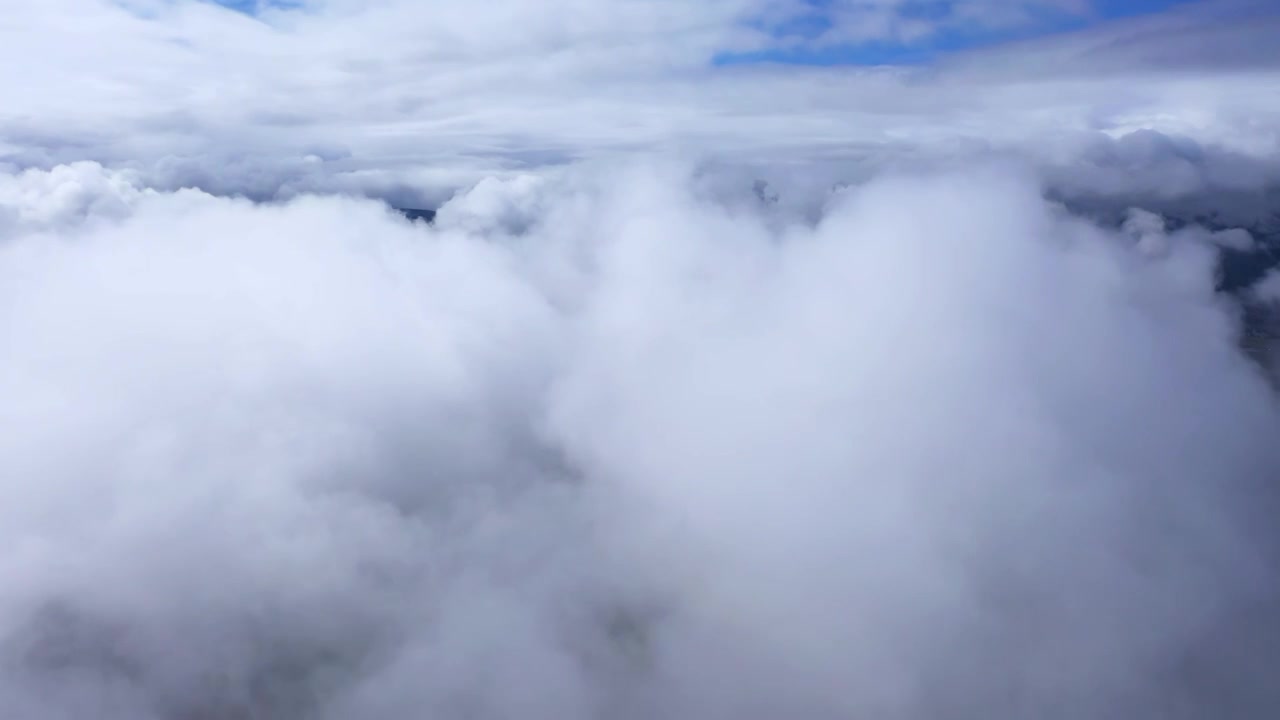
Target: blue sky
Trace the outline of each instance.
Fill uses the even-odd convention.
[[[1189,4],[1197,0],[1093,0],[1094,12],[1088,17],[1061,14],[1043,13],[1035,25],[1008,31],[973,31],[945,30],[923,41],[908,44],[886,41],[826,46],[820,49],[772,50],[719,56],[717,64],[747,64],[768,62],[813,65],[854,65],[917,64],[936,59],[948,53],[1075,30],[1123,18],[1157,13],[1177,6]],[[802,25],[794,25],[782,31],[792,35],[815,35],[826,28],[825,20],[819,17]],[[920,15],[945,14],[950,3],[946,0],[925,0],[918,11]],[[805,0],[818,9],[829,4],[829,0]]]
[[[886,41],[824,46],[819,49],[781,49],[721,55],[715,59],[716,64],[729,65],[776,63],[811,65],[854,65],[917,64],[931,61],[949,53],[1080,29],[1117,19],[1161,12],[1175,6],[1190,4],[1198,0],[1092,0],[1094,11],[1088,18],[1066,14],[1043,13],[1033,26],[1001,31],[945,30],[925,40],[908,44]],[[818,11],[815,17],[772,30],[779,36],[808,37],[816,35],[828,27],[821,10],[832,0],[797,0],[797,4],[806,4]],[[952,0],[921,0],[914,12],[917,16],[945,15]],[[243,12],[252,12],[257,5],[288,3],[276,0],[212,0],[217,3]]]
[[[263,6],[287,7],[291,5],[296,6],[301,0],[210,0],[214,3],[242,12],[253,14],[256,9]]]

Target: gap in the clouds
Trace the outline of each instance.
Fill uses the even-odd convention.
[[[393,210],[411,221],[422,220],[429,224],[434,223],[437,214],[437,210],[433,209],[415,208],[392,205]]]
[[[259,4],[258,0],[213,0],[214,4],[220,5],[230,9],[248,14],[254,14],[258,9]]]
[[[278,9],[295,9],[301,6],[301,0],[202,0],[248,15],[256,15],[267,8]]]
[[[753,51],[719,53],[712,60],[714,66],[777,64],[821,66],[843,66],[919,65],[934,61],[948,54],[1087,29],[1110,21],[1156,14],[1203,0],[1095,0],[1088,15],[1047,11],[1037,13],[1033,22],[1017,28],[1000,30],[965,27],[944,28],[929,37],[916,41],[879,40],[864,42],[821,42],[823,36],[834,29],[829,11],[833,0],[803,0],[804,11],[772,25],[753,23],[753,27],[767,33],[779,42],[779,46]],[[920,20],[936,20],[946,17],[953,2],[931,0],[904,6],[903,17]]]

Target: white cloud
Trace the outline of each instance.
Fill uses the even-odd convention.
[[[54,0],[12,7],[0,32],[0,63],[25,70],[0,79],[0,161],[45,168],[86,159],[135,170],[157,188],[195,184],[214,192],[267,197],[304,191],[362,192],[430,206],[483,177],[654,149],[789,164],[803,158],[898,156],[963,141],[1023,152],[1072,145],[1076,133],[1152,130],[1273,159],[1277,149],[1276,64],[1257,35],[1271,20],[1243,22],[1224,10],[1158,18],[955,60],[939,69],[894,70],[710,65],[715,53],[772,41],[749,33],[743,21],[771,9],[751,0],[690,3],[665,0],[559,1],[550,5],[513,0],[475,5],[387,0],[374,3],[324,2],[254,18],[193,1],[116,4],[100,0]],[[1187,46],[1190,39],[1215,37],[1212,48],[1254,48],[1250,64],[1215,64],[1212,53],[1181,52],[1179,65],[1117,53],[1116,46],[1155,49]]]
[[[1249,290],[1218,292],[1221,257],[1265,263],[1280,232],[1276,65],[1243,2],[1220,3],[907,70],[711,65],[716,52],[787,41],[750,31],[744,19],[784,17],[796,7],[762,0],[444,3],[314,0],[250,17],[191,0],[50,0],[5,8],[0,56],[0,122],[0,716],[43,720],[223,718],[762,718],[1257,717],[1275,705],[1277,550],[1274,272]],[[1040,4],[972,1],[939,22],[1017,23]],[[439,210],[433,224],[413,223],[363,195]],[[904,2],[855,4],[901,36]],[[1198,36],[1232,52],[1167,54]]]
[[[535,180],[490,181],[444,207],[434,228],[404,221],[371,202],[311,197],[274,207],[194,193],[121,193],[115,175],[65,171],[20,176],[4,207],[48,207],[37,224],[8,224],[0,249],[0,494],[0,715],[43,717],[165,718],[207,714],[382,719],[418,712],[447,717],[846,717],[855,712],[916,719],[963,707],[985,714],[1060,711],[1102,717],[1133,710],[1208,713],[1222,698],[1183,679],[1179,665],[1240,651],[1213,634],[1273,588],[1264,555],[1275,541],[1261,531],[1280,415],[1262,377],[1235,347],[1235,316],[1212,292],[1212,253],[1201,243],[1170,243],[1167,254],[1145,258],[1109,232],[1052,211],[1030,174],[1003,166],[887,177],[834,197],[817,226],[771,225],[765,209],[723,202],[681,167],[602,165]],[[1246,672],[1273,659],[1262,650],[1207,671],[1234,701],[1264,703],[1272,686]],[[65,186],[128,203],[62,202]]]

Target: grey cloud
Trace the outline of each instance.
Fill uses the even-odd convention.
[[[1145,72],[1161,74],[1191,71],[1208,72],[1236,71],[1259,72],[1274,71],[1280,62],[1271,40],[1280,29],[1280,17],[1273,3],[1244,0],[1209,0],[1175,6],[1162,14],[1132,18],[1064,35],[1011,44],[1005,47],[974,52],[956,59],[952,64],[956,69],[971,68],[985,72],[1042,75]],[[1016,57],[1016,66],[1006,62]]]

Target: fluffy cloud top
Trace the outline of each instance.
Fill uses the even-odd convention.
[[[84,167],[21,175],[0,253],[1,346],[0,525],[0,708],[6,716],[47,718],[324,717],[846,717],[867,712],[892,719],[984,714],[1210,717],[1228,701],[1256,711],[1278,701],[1264,671],[1276,646],[1241,646],[1236,639],[1274,595],[1273,481],[1280,416],[1262,371],[1237,350],[1236,314],[1213,290],[1213,250],[1134,218],[1142,243],[1068,215],[1042,199],[1034,176],[1003,166],[883,178],[831,197],[816,225],[772,223],[770,209],[727,204],[686,169],[644,166],[483,185],[442,207],[434,227],[404,220],[372,201],[309,198],[271,207],[195,193],[132,193],[120,178]]]
[[[656,718],[1271,718],[1280,698],[1271,670],[1280,661],[1278,280],[1280,213],[1275,54],[1257,42],[1274,15],[1249,2],[1219,2],[913,68],[821,68],[714,64],[724,50],[942,32],[958,22],[1006,27],[1045,12],[1090,12],[1074,3],[961,1],[930,15],[916,3],[626,0],[461,4],[339,0],[259,5],[253,16],[190,0],[53,0],[7,7],[0,25],[0,63],[27,67],[0,82],[0,428],[0,717],[36,720]],[[778,29],[821,11],[830,27],[797,40]],[[382,202],[438,208],[432,223],[409,220]],[[1179,51],[1197,37],[1223,53]]]

